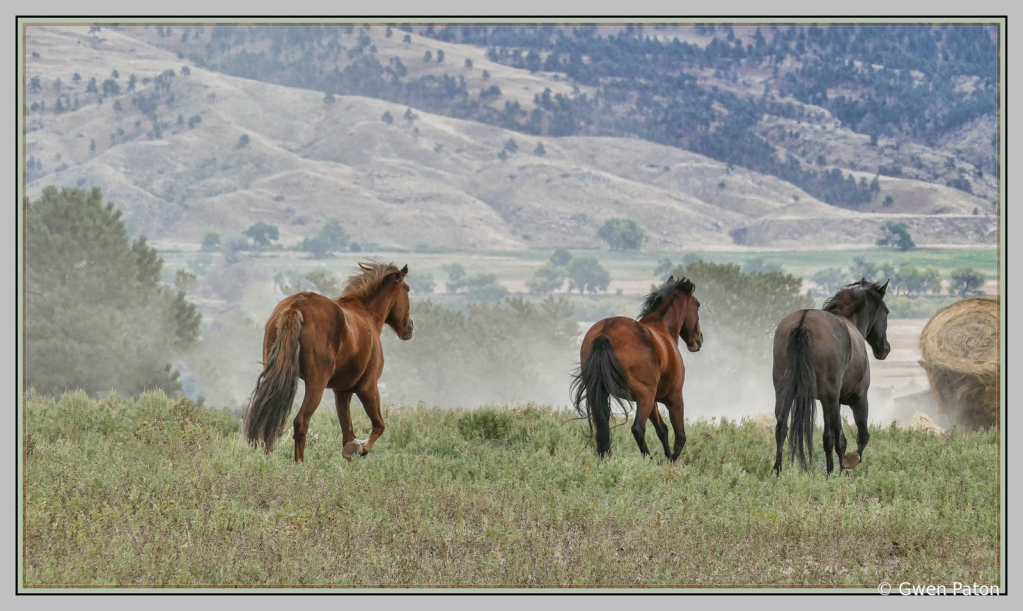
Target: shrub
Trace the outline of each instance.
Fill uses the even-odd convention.
[[[312,285],[314,291],[322,295],[332,298],[341,294],[341,287],[336,277],[327,275],[326,271],[320,270],[314,270],[305,276],[306,280]]]
[[[260,247],[269,247],[271,241],[275,241],[279,239],[279,229],[274,225],[269,224],[263,221],[259,221],[248,228],[243,234],[253,239],[254,243]]]
[[[315,237],[306,239],[298,246],[298,250],[309,251],[314,258],[320,259],[328,256],[330,252],[337,252],[346,250],[350,241],[350,237],[337,219],[330,219],[321,229]]]
[[[972,194],[972,186],[969,180],[962,177],[957,178],[946,181],[946,185],[963,191],[967,193]]]
[[[456,293],[467,286],[466,273],[464,268],[461,264],[455,263],[448,265],[444,265],[443,268],[448,275],[448,279],[446,283],[446,289],[448,293]]]
[[[530,294],[539,295],[545,295],[554,291],[560,290],[563,286],[566,275],[565,269],[548,263],[535,272],[533,278],[527,280],[526,284]]]
[[[220,249],[220,234],[216,232],[207,232],[204,236],[202,242],[202,250],[207,251],[214,251]]]
[[[906,224],[892,221],[886,221],[881,227],[882,236],[875,242],[879,246],[887,246],[897,250],[907,251],[915,248],[915,244],[912,239],[908,231]]]
[[[985,274],[968,266],[963,266],[953,270],[950,274],[950,281],[949,294],[964,297],[983,294],[981,288],[986,280]]]
[[[776,263],[766,261],[763,257],[757,257],[744,263],[742,270],[745,273],[756,271],[763,272],[783,272],[782,266]]]
[[[435,282],[432,274],[426,273],[418,273],[414,272],[406,276],[406,281],[412,291],[416,293],[431,294],[434,292]]]
[[[685,266],[679,266],[674,273],[675,277],[685,276],[695,283],[697,296],[701,304],[700,314],[701,328],[705,330],[726,329],[749,338],[751,348],[755,343],[761,351],[765,344],[769,345],[776,326],[784,317],[793,311],[813,306],[813,299],[807,294],[801,294],[802,279],[782,272],[742,272],[737,264],[721,264],[699,261]]]
[[[457,428],[462,437],[468,440],[479,439],[492,440],[506,440],[512,428],[512,416],[507,411],[489,407],[481,407],[462,416],[457,422]]]
[[[498,283],[497,275],[491,274],[479,274],[467,280],[466,285],[468,288],[467,297],[470,301],[477,302],[486,302],[490,303],[499,301],[508,296],[509,292],[506,288]]]
[[[840,289],[844,287],[851,282],[852,277],[846,274],[839,268],[826,268],[818,271],[811,279],[817,286],[814,290],[814,295],[820,297],[831,297]]]
[[[552,254],[549,260],[550,263],[555,266],[566,266],[572,258],[571,253],[566,249],[562,247],[558,247]]]
[[[607,220],[598,231],[598,237],[606,242],[613,251],[639,250],[641,243],[647,239],[644,230],[634,221],[630,219],[620,219],[615,218]]]
[[[571,261],[566,269],[569,280],[569,291],[578,289],[581,294],[585,291],[595,294],[599,291],[606,291],[610,281],[610,273],[600,265],[596,259],[590,258],[576,258]]]

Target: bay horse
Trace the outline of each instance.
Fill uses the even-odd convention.
[[[403,340],[411,340],[413,330],[408,293],[410,289],[405,280],[409,268],[372,261],[358,264],[358,270],[346,280],[341,296],[333,300],[313,292],[298,292],[279,303],[266,323],[263,348],[264,369],[259,377],[243,422],[243,433],[249,443],[256,446],[261,440],[268,454],[273,451],[275,441],[283,432],[296,394],[299,378],[305,381],[305,393],[301,407],[294,421],[295,462],[304,461],[305,443],[310,421],[326,388],[333,389],[338,417],[343,431],[343,455],[348,461],[356,452],[365,457],[385,429],[381,414],[377,383],[384,365],[380,335],[386,323]],[[354,393],[361,401],[372,425],[372,430],[367,440],[355,440],[349,404]]]
[[[624,401],[634,401],[637,407],[632,432],[642,454],[651,456],[645,438],[647,418],[651,419],[667,458],[673,462],[677,459],[686,443],[682,389],[685,377],[685,370],[677,340],[682,339],[691,353],[701,350],[703,337],[699,324],[699,301],[694,295],[695,285],[685,277],[676,281],[672,276],[646,297],[638,320],[620,316],[607,318],[595,323],[585,335],[580,352],[580,368],[573,376],[572,389],[574,409],[581,417],[585,417],[596,430],[597,452],[602,459],[610,454],[610,419],[612,398],[629,414]],[[657,401],[665,405],[675,434],[674,451],[669,448],[668,430],[659,413]]]
[[[823,442],[829,476],[834,469],[832,451],[837,449],[841,470],[854,467],[860,462],[869,439],[868,424],[868,391],[870,380],[870,369],[864,341],[869,344],[876,360],[884,360],[892,350],[886,336],[888,309],[884,301],[889,282],[882,285],[862,278],[840,290],[823,304],[822,309],[799,310],[785,317],[777,327],[773,347],[773,380],[776,398],[776,433],[777,451],[774,469],[779,477],[782,466],[782,452],[791,414],[790,460],[798,453],[803,470],[809,470],[817,399],[821,401],[824,427]],[[857,453],[845,454],[847,444],[840,417],[840,404],[848,405],[852,410],[857,430]]]

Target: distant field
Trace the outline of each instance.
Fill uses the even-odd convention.
[[[906,252],[873,250],[854,251],[783,251],[713,252],[695,251],[683,253],[651,252],[571,251],[574,257],[594,257],[610,272],[612,280],[609,292],[613,294],[618,287],[625,293],[646,293],[650,283],[658,281],[653,272],[663,258],[667,258],[677,264],[689,253],[709,261],[742,264],[757,258],[782,266],[785,272],[807,279],[821,269],[835,267],[847,270],[857,256],[873,263],[890,261],[897,266],[908,263],[918,267],[935,266],[946,276],[952,270],[965,264],[986,273],[990,281],[997,276],[997,249],[919,249]],[[258,264],[272,275],[280,271],[294,270],[306,272],[321,268],[343,278],[358,261],[373,258],[409,264],[411,274],[431,274],[437,284],[436,292],[442,292],[447,275],[442,266],[456,263],[463,265],[469,275],[484,273],[496,274],[501,282],[512,285],[511,289],[525,290],[523,283],[549,258],[551,251],[497,252],[414,252],[370,251],[359,253],[346,253],[326,260],[312,260],[304,253],[288,251],[257,253]],[[160,252],[165,260],[165,268],[172,276],[175,269],[186,268],[199,253],[170,250]]]
[[[587,425],[545,408],[486,409],[473,413],[416,407],[385,406],[387,430],[369,457],[348,464],[341,456],[340,429],[329,410],[320,410],[312,421],[305,465],[291,463],[292,442],[287,436],[269,457],[241,443],[238,422],[229,412],[174,405],[160,393],[142,395],[137,401],[112,398],[97,403],[76,392],[59,400],[30,396],[26,401],[24,472],[24,586],[383,586],[516,587],[539,586],[823,586],[876,588],[878,583],[999,583],[998,433],[933,435],[894,428],[873,428],[863,465],[826,479],[817,431],[815,463],[809,475],[787,465],[780,479],[772,476],[772,433],[751,422],[690,422],[689,442],[676,465],[642,458],[626,426],[613,429],[613,458],[601,463],[587,442]],[[359,436],[368,432],[365,414],[353,412]],[[660,448],[648,426],[648,444]]]

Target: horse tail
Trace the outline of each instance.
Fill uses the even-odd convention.
[[[810,339],[808,330],[804,325],[806,313],[805,310],[798,326],[789,333],[788,346],[788,356],[789,384],[780,421],[785,421],[791,408],[790,435],[790,453],[792,461],[798,453],[803,470],[808,470],[812,457],[817,389],[816,377],[810,350]]]
[[[596,429],[596,441],[599,455],[604,456],[610,454],[610,434],[611,398],[626,410],[623,400],[631,397],[631,392],[626,374],[615,356],[613,344],[608,336],[600,336],[592,341],[589,354],[586,361],[574,375],[572,384],[573,402],[576,412],[589,420],[591,433]],[[582,406],[585,397],[586,408]]]
[[[263,441],[267,452],[272,452],[275,440],[283,433],[297,391],[299,372],[300,331],[303,320],[303,313],[290,308],[278,317],[276,323],[277,335],[269,351],[267,358],[252,395],[243,423],[243,432],[246,439],[251,445],[258,445],[259,440]]]

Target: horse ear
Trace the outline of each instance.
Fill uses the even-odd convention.
[[[408,268],[407,263],[400,271],[401,276],[403,277],[407,275],[408,273]]]
[[[887,288],[888,288],[890,282],[889,278],[884,285],[880,288],[880,294],[882,298],[885,296]]]
[[[667,280],[667,282],[672,282],[674,279],[673,273],[672,276],[671,274]]]

